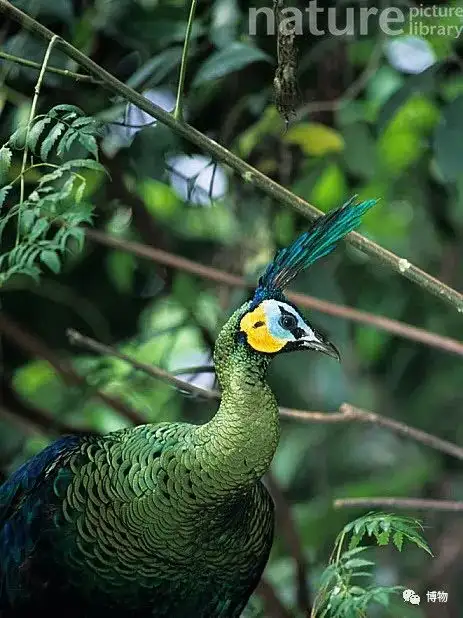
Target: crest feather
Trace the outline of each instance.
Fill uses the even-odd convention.
[[[267,298],[277,298],[282,296],[283,291],[292,280],[303,270],[320,258],[331,252],[342,238],[358,226],[364,213],[377,203],[375,199],[355,203],[355,196],[342,206],[317,219],[310,229],[302,234],[289,246],[278,251],[273,261],[269,264],[261,277],[253,299],[253,304],[258,303]]]

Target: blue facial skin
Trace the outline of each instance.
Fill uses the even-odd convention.
[[[304,332],[304,337],[309,339],[314,337],[314,333],[295,309],[289,305],[279,301],[269,300],[264,302],[264,308],[267,319],[267,327],[270,334],[277,339],[293,341],[297,339],[291,331],[297,329]],[[289,329],[284,327],[281,323],[282,317],[288,313],[290,313],[296,320],[293,328]],[[281,308],[282,307],[286,313],[281,313]]]

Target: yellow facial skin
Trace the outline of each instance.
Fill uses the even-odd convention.
[[[275,353],[281,351],[287,342],[285,340],[274,337],[267,329],[266,316],[264,309],[259,305],[256,309],[243,316],[240,323],[240,329],[246,333],[248,344],[257,351],[268,353]]]

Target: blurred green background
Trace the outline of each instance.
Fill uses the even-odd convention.
[[[319,14],[320,37],[309,33],[306,14],[303,34],[297,37],[300,105],[287,131],[274,106],[272,84],[276,63],[275,38],[265,32],[265,19],[258,19],[256,36],[249,35],[249,9],[271,5],[233,0],[199,1],[187,69],[185,108],[186,121],[325,212],[353,195],[382,200],[365,218],[360,232],[459,290],[463,288],[463,65],[453,27],[463,23],[456,13],[420,19],[423,24],[442,26],[429,36],[387,35],[372,18],[366,35],[336,36],[328,31],[328,11]],[[247,298],[245,292],[87,240],[82,252],[68,255],[58,276],[45,267],[39,285],[26,278],[10,279],[1,296],[2,313],[17,324],[22,336],[3,323],[2,350],[3,366],[0,429],[0,466],[4,476],[57,435],[52,419],[74,427],[106,432],[131,424],[124,416],[94,396],[95,388],[119,399],[150,422],[182,419],[200,423],[214,414],[215,403],[185,395],[132,369],[127,363],[78,351],[67,343],[66,328],[74,328],[105,343],[115,345],[138,360],[171,370],[210,363],[214,339],[230,312]],[[73,104],[106,123],[99,156],[112,179],[88,172],[85,199],[94,209],[94,227],[115,238],[136,241],[255,281],[277,247],[289,243],[309,222],[279,205],[139,110],[108,94],[101,86],[46,73],[37,110],[40,114],[61,103]],[[281,443],[271,470],[294,520],[298,547],[307,564],[307,584],[313,594],[340,527],[362,510],[333,510],[334,497],[395,496],[463,500],[463,477],[460,462],[375,426],[359,424],[311,424],[284,419]],[[344,401],[394,418],[462,445],[462,357],[363,325],[311,311],[306,314],[341,350],[342,363],[299,352],[275,360],[269,378],[282,406],[333,412]],[[22,0],[13,2],[94,59],[98,64],[169,111],[173,108],[189,4],[174,0]],[[462,317],[453,308],[345,244],[297,280],[297,291],[405,322],[457,339],[462,335]],[[399,554],[394,548],[375,549],[376,579],[381,585],[398,584],[414,588],[424,599],[419,608],[405,604],[399,596],[391,609],[371,613],[408,618],[462,616],[463,524],[459,513],[421,513],[434,560],[414,548]],[[256,597],[251,615],[304,616],[297,602],[294,551],[287,543],[288,513],[279,520],[273,553],[265,576],[288,613]],[[0,58],[0,144],[28,117],[38,71]],[[41,63],[46,45],[1,16],[0,51]],[[85,387],[69,383],[49,362],[53,355],[88,381]],[[52,50],[49,66],[79,70],[61,51]],[[448,591],[448,603],[425,603],[427,589]],[[336,7],[341,29],[347,6],[358,12],[360,4],[341,2],[322,5]],[[213,375],[183,376],[202,386],[213,386]],[[12,178],[20,172],[20,154],[12,165]],[[291,4],[302,9],[309,3]]]

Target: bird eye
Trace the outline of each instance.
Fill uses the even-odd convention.
[[[280,317],[279,322],[282,327],[288,330],[291,330],[297,327],[297,320],[294,315],[290,314],[285,314]]]

